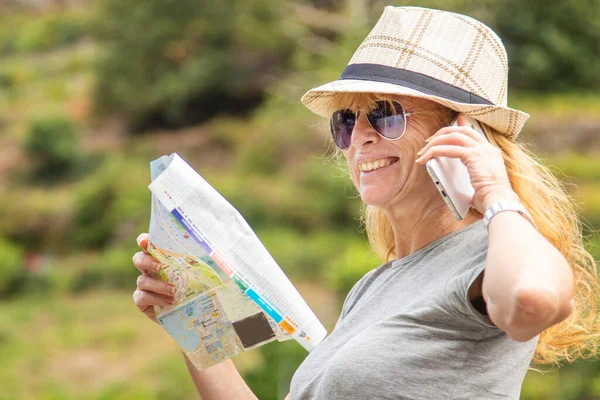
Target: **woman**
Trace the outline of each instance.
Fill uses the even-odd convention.
[[[366,206],[365,224],[372,245],[386,263],[365,275],[348,294],[335,330],[306,359],[293,377],[289,399],[347,399],[388,398],[437,399],[516,399],[532,358],[543,363],[571,360],[593,348],[597,322],[594,311],[597,286],[594,261],[583,248],[580,229],[570,200],[551,173],[531,159],[515,139],[529,115],[507,107],[507,58],[501,41],[487,26],[468,17],[443,11],[409,7],[387,7],[377,24],[354,55],[340,79],[307,92],[302,102],[317,114],[329,117],[333,139],[346,161],[353,182]],[[471,208],[464,220],[455,220],[428,175],[424,163],[435,157],[458,158],[467,168],[475,191]],[[202,399],[255,398],[229,360],[200,373],[187,364]],[[156,267],[150,256],[140,251],[133,262],[143,272],[133,297],[140,310],[153,319],[153,305],[169,302],[169,287],[144,273]],[[450,126],[460,113],[476,118],[485,131],[487,140],[476,133],[461,115],[456,126]],[[148,240],[143,234],[138,241],[144,250]]]

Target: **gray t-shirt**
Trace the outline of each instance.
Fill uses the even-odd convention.
[[[486,316],[479,313],[472,305],[468,297],[469,287],[484,269],[488,245],[487,231],[481,220],[458,231],[454,232],[399,260],[387,263],[367,273],[352,289],[345,300],[340,318],[331,334],[305,359],[296,372],[291,383],[291,399],[353,400],[357,399],[518,399],[523,380],[533,355],[538,338],[522,343],[513,341]]]

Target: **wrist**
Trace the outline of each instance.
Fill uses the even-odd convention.
[[[500,199],[495,203],[490,206],[484,213],[484,221],[487,228],[489,229],[489,225],[492,219],[499,214],[508,211],[515,212],[519,214],[530,223],[537,231],[537,227],[531,215],[528,211],[520,201],[509,201],[504,199]]]
[[[483,214],[492,206],[500,201],[520,202],[518,195],[511,189],[507,190],[504,190],[491,193],[484,199],[483,206]]]

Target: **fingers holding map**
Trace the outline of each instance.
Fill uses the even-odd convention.
[[[198,369],[203,369],[248,350],[277,339],[281,341],[294,338],[310,352],[326,336],[326,330],[237,210],[176,154],[159,158],[151,163],[152,210],[147,251],[159,263],[153,276],[174,286],[174,303],[169,306],[155,306],[155,314],[158,321],[175,340]]]

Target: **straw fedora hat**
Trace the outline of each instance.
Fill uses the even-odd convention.
[[[329,100],[339,92],[355,92],[412,96],[432,100],[458,112],[471,116],[511,138],[516,138],[530,115],[521,111],[509,108],[507,102],[508,63],[505,49],[500,39],[489,27],[471,17],[444,11],[414,7],[398,7],[388,6],[370,33],[356,51],[339,79],[310,90],[302,98],[302,103],[313,112],[329,118],[327,106]]]

